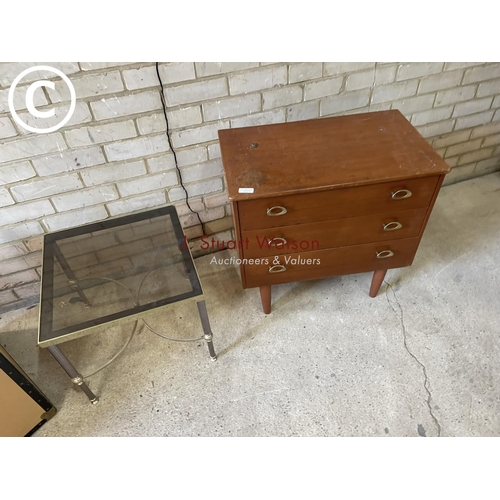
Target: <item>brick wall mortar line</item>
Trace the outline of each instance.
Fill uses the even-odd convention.
[[[52,199],[52,197],[48,198],[44,198],[48,200],[54,210],[54,214],[50,214],[53,215],[59,213],[59,212],[56,207]],[[40,220],[43,218],[41,217],[41,218],[37,219]],[[47,217],[48,216],[44,216],[42,217]],[[44,199],[43,197],[42,199]]]
[[[372,83],[370,89],[369,97],[368,102],[368,109],[370,110],[371,105],[372,101],[373,93],[375,87],[375,83],[378,66],[378,62],[375,62],[373,77]]]
[[[105,164],[104,165],[112,164],[113,163],[119,163],[117,162],[110,162],[108,156],[108,155],[103,145],[99,146],[99,147],[103,156],[105,160]],[[131,160],[133,159],[128,159]]]

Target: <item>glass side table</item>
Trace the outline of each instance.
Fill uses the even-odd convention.
[[[75,384],[79,385],[94,405],[99,400],[83,379],[93,375],[107,366],[122,353],[133,337],[140,321],[152,332],[166,339],[183,342],[205,340],[212,360],[217,360],[212,341],[212,334],[201,285],[189,248],[185,243],[184,236],[176,210],[172,205],[141,213],[117,218],[44,235],[38,345],[49,350]],[[63,353],[58,344],[95,332],[108,324],[136,319],[131,335],[120,351],[103,366],[90,375],[82,376]],[[156,331],[147,322],[144,316],[156,309],[171,306],[178,302],[189,300],[196,302],[204,335],[198,338],[182,339],[171,337]]]

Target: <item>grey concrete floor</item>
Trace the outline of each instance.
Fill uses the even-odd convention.
[[[443,187],[412,267],[389,271],[377,299],[367,296],[372,274],[361,274],[273,287],[273,312],[267,316],[262,313],[258,289],[242,290],[236,267],[211,264],[212,255],[195,260],[205,291],[219,361],[211,362],[204,342],[176,343],[163,340],[144,329],[137,334],[124,354],[105,370],[89,379],[89,384],[101,399],[94,407],[72,383],[46,350],[36,348],[38,307],[4,314],[0,321],[0,341],[58,408],[58,414],[34,435],[40,436],[500,436],[500,173]],[[133,323],[64,344],[62,348],[83,373],[89,372],[114,354],[130,333]],[[168,334],[186,338],[202,335],[195,304],[180,304],[174,308],[152,314],[150,324]]]

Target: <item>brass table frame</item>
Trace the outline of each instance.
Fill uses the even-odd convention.
[[[122,350],[94,374],[104,368],[119,355],[128,344],[136,331],[139,320],[142,320],[148,329],[159,336],[173,341],[190,342],[206,340],[212,362],[217,359],[212,340],[213,336],[208,316],[202,288],[189,246],[185,244],[184,234],[174,206],[168,206],[139,213],[110,219],[44,235],[38,340],[38,345],[49,351],[76,385],[86,394],[92,404],[97,404],[99,400],[89,387],[82,376],[65,355],[57,344],[88,335],[105,325],[114,324],[137,319],[132,334]],[[57,240],[121,226],[169,214],[173,226],[178,246],[183,258],[185,272],[189,275],[193,291],[141,306],[136,301],[135,308],[139,311],[131,312],[123,311],[78,325],[62,329],[57,337],[43,338],[47,331],[52,332],[53,271],[54,257],[58,261],[68,280],[70,286],[87,308],[92,307],[81,286],[77,278],[57,245]],[[144,317],[153,310],[158,310],[172,306],[181,301],[195,301],[198,311],[204,335],[198,338],[188,339],[176,339],[157,332],[149,326]],[[88,279],[108,279],[106,278],[84,278]]]

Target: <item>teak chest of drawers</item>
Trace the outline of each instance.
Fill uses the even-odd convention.
[[[444,177],[450,170],[447,165],[399,111],[394,110],[288,123],[220,130],[219,137],[229,196],[232,205],[236,236],[240,242],[239,253],[242,284],[244,288],[259,287],[265,314],[271,311],[271,285],[355,273],[374,271],[370,292],[370,297],[375,297],[388,269],[411,265]]]

